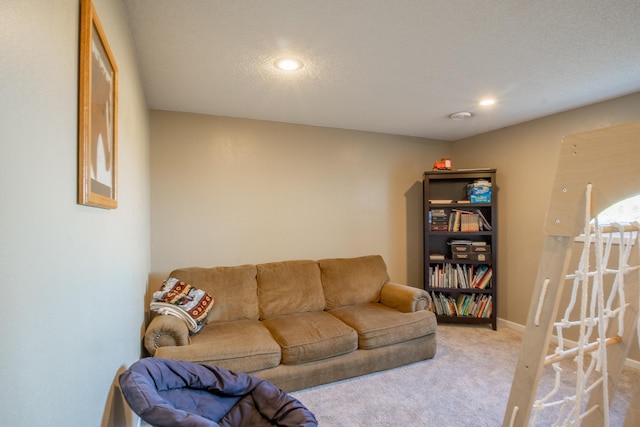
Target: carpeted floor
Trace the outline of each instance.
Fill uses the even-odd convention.
[[[522,337],[521,332],[505,327],[494,331],[486,326],[440,324],[438,328],[438,347],[436,356],[432,359],[387,371],[291,393],[314,412],[321,426],[365,426],[494,427],[502,424]],[[640,372],[625,368],[615,396],[611,404],[610,427],[622,426],[631,395],[634,381],[640,381]],[[541,382],[541,390],[553,384],[553,373],[545,374]],[[544,419],[536,425],[545,426],[553,423]]]

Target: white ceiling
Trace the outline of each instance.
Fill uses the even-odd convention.
[[[146,98],[150,108],[324,126],[450,140],[456,140],[566,110],[640,91],[640,0],[125,0],[139,59]],[[275,70],[272,61],[290,53],[303,60],[305,68],[294,74]],[[464,109],[475,114],[470,120],[452,121],[447,115]],[[479,99],[494,96],[498,104],[488,108],[478,106]]]

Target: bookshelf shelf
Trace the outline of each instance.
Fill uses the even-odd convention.
[[[460,231],[456,232],[440,231],[434,230],[436,231],[431,231],[432,234],[437,235],[443,235],[452,236],[452,238],[460,238],[460,236],[471,236],[475,235],[480,236],[488,236],[492,234],[491,232],[464,232]]]
[[[490,289],[469,289],[451,288],[431,287],[430,290],[437,292],[445,292],[453,294],[462,292],[465,293],[490,293],[493,291]]]
[[[480,324],[490,324],[495,331],[497,327],[497,194],[495,169],[457,171],[429,171],[424,173],[423,185],[424,229],[424,287],[432,297],[438,322]]]

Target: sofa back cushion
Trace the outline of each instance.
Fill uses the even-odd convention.
[[[314,261],[306,260],[290,260],[256,265],[257,275],[258,295],[260,318],[265,319],[276,316],[288,314],[324,310],[325,303],[318,264]]]
[[[255,265],[240,265],[242,266],[206,268],[193,267],[174,270],[170,275],[206,292],[213,297],[214,303],[207,319],[207,323],[214,321],[249,320],[257,320],[259,315],[257,292],[256,269]]]
[[[321,272],[321,277],[327,310],[348,305],[379,302],[382,286],[389,281],[386,265],[382,257],[379,254],[355,258],[326,259],[318,261]]]

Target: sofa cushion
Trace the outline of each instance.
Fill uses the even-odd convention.
[[[258,320],[258,307],[256,269],[254,265],[240,265],[242,266],[206,268],[193,267],[174,270],[170,275],[188,283],[206,292],[215,299],[215,303],[207,319],[207,323],[214,321],[226,321],[246,319],[251,320]]]
[[[261,319],[293,313],[324,310],[324,298],[318,265],[315,261],[305,260],[293,260],[261,264],[257,265],[257,278],[259,309]]]
[[[436,321],[435,316],[432,312],[425,310],[408,313],[403,313],[378,303],[368,303],[334,309],[329,312],[358,332],[358,347],[362,349],[370,349],[390,345],[435,333],[436,329]]]
[[[389,279],[385,263],[381,256],[376,255],[353,258],[327,259],[317,261],[320,267],[322,284],[326,303],[326,309],[328,310],[347,305],[379,302],[381,289]]]
[[[262,321],[281,347],[283,364],[293,365],[320,360],[348,353],[357,349],[358,343],[357,333],[335,317],[325,312],[315,312],[297,313],[270,318]]]
[[[270,333],[259,320],[240,320],[227,322],[216,322],[209,324],[198,334],[191,337],[192,343],[186,346],[177,346],[161,347],[156,350],[155,357],[209,364],[240,372],[252,372],[278,366],[281,360],[281,349]]]

